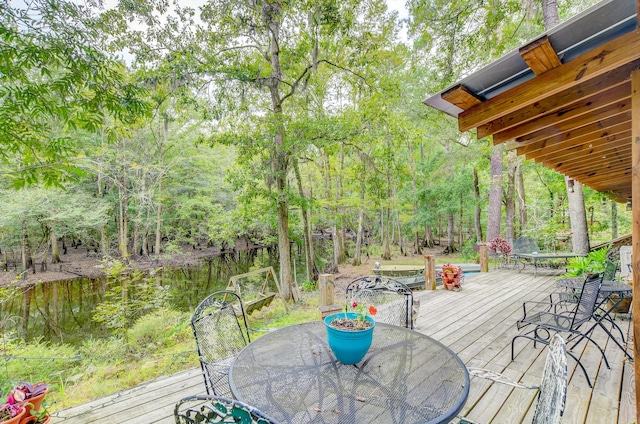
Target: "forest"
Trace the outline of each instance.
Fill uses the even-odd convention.
[[[389,260],[393,246],[403,254],[414,254],[443,240],[443,250],[471,252],[471,246],[492,236],[531,235],[550,250],[562,247],[562,234],[571,233],[564,177],[534,163],[524,162],[512,152],[491,147],[489,140],[458,132],[454,121],[421,103],[428,96],[543,31],[543,1],[408,1],[403,19],[383,1],[249,2],[211,1],[197,7],[166,1],[122,1],[117,4],[34,1],[2,3],[1,91],[0,240],[3,268],[22,271],[61,261],[60,250],[83,244],[90,255],[135,259],[215,246],[219,250],[231,249],[239,238],[263,246],[277,245],[280,275],[286,289],[291,279],[291,244],[304,245],[307,281],[321,272],[335,272],[342,263],[360,264],[363,255],[375,253]],[[613,201],[584,188],[584,205],[591,243],[610,239],[629,229],[629,217]],[[312,238],[319,233],[332,235],[333,257],[315,257]],[[564,20],[594,3],[558,1],[558,16]],[[499,210],[489,210],[489,192],[493,183],[499,190]],[[497,216],[498,227],[487,228],[487,216]]]
[[[0,307],[16,302],[11,287],[20,287],[69,260],[67,254],[78,247],[96,262],[110,260],[109,274],[118,282],[127,265],[158,258],[167,261],[195,252],[239,254],[237,250],[263,246],[271,251],[266,265],[275,267],[286,295],[291,295],[293,281],[315,282],[319,273],[337,273],[345,264],[358,265],[372,257],[383,259],[421,254],[423,249],[435,248],[474,260],[474,245],[499,236],[509,240],[528,235],[549,251],[572,250],[573,227],[568,198],[576,195],[587,243],[594,245],[631,232],[630,212],[610,199],[536,163],[524,161],[512,151],[469,133],[459,133],[456,121],[424,105],[423,100],[546,30],[549,9],[562,21],[593,5],[595,0],[408,0],[395,10],[385,0],[212,0],[195,2],[160,0],[78,1],[56,0],[0,1],[0,263]],[[4,332],[9,318],[1,307],[2,341],[17,349],[15,356],[45,349],[41,341],[24,345]],[[154,322],[174,322],[184,331],[184,317],[171,313],[140,320],[148,337]],[[48,346],[50,356],[79,357],[68,345]],[[147,275],[132,274],[143,296],[154,292]],[[71,365],[63,360],[32,372],[44,377]],[[101,340],[88,340],[82,348],[87,355],[105,350]],[[114,324],[113,338],[129,340],[128,325]],[[100,319],[113,322],[124,312],[103,307]],[[302,255],[296,266],[292,256]]]

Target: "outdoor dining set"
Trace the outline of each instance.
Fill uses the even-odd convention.
[[[325,323],[321,320],[293,325],[268,332],[252,340],[253,330],[248,324],[242,300],[234,291],[218,291],[205,298],[194,311],[191,322],[194,333],[207,395],[186,397],[176,404],[174,414],[177,423],[247,422],[254,423],[448,423],[454,420],[461,423],[474,423],[460,415],[470,393],[470,378],[482,378],[524,389],[538,390],[533,423],[559,423],[565,406],[567,386],[567,357],[573,358],[591,388],[590,371],[572,349],[584,340],[595,346],[609,367],[604,351],[591,334],[600,327],[632,361],[624,346],[624,334],[613,319],[612,312],[623,299],[631,297],[631,286],[614,281],[611,275],[600,273],[577,278],[556,280],[556,290],[543,302],[524,302],[522,316],[515,324],[518,331],[511,341],[512,361],[516,355],[515,347],[523,339],[549,346],[540,385],[534,386],[522,384],[487,369],[469,367],[448,347],[433,338],[416,331],[413,292],[401,282],[389,277],[377,275],[356,279],[346,287],[345,311],[356,304],[376,304],[375,329],[371,344],[362,360],[352,366],[340,362],[328,344]]]

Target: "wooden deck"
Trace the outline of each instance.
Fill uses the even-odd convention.
[[[525,272],[520,274],[511,270],[492,271],[467,277],[462,291],[456,292],[443,290],[418,292],[416,296],[421,302],[416,330],[440,340],[458,354],[468,366],[488,368],[530,385],[538,384],[546,356],[546,348],[533,349],[532,344],[521,339],[516,344],[516,359],[510,361],[510,341],[517,332],[515,323],[520,314],[523,301],[545,299],[548,292],[554,289],[553,275],[547,270],[539,270],[537,277]],[[584,376],[573,360],[569,358],[569,382],[563,423],[614,423],[629,424],[635,420],[635,393],[633,364],[626,362],[623,352],[612,342],[608,343],[605,332],[596,328],[594,337],[605,349],[612,368],[607,369],[597,349],[583,341],[573,352],[580,357],[592,380],[594,388],[589,389]],[[52,423],[173,423],[173,405],[179,398],[193,394],[204,394],[204,385],[198,368],[147,383],[123,392],[56,413]],[[471,382],[470,394],[462,414],[471,420],[482,423],[527,423],[531,421],[537,391],[516,389],[474,377]],[[631,336],[631,320],[622,315],[617,318],[618,324]]]

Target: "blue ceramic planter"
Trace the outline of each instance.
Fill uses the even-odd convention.
[[[364,357],[372,343],[372,339],[375,322],[372,317],[366,316],[367,321],[371,322],[372,326],[364,330],[340,330],[329,325],[334,319],[345,318],[344,312],[327,316],[324,320],[328,338],[328,343],[337,359],[342,363],[348,365],[352,365],[357,363]],[[349,311],[346,315],[347,319],[357,319],[357,314]]]

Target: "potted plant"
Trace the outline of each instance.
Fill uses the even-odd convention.
[[[351,365],[358,363],[364,357],[372,342],[373,332],[375,325],[374,317],[378,310],[372,305],[365,309],[363,305],[354,302],[350,305],[352,310],[351,312],[343,312],[327,316],[324,321],[327,332],[327,339],[329,346],[340,363]]]
[[[32,384],[28,382],[23,382],[22,384],[13,388],[7,397],[7,402],[12,404],[23,405],[25,408],[25,416],[30,416],[31,410],[38,412],[40,409],[44,398],[48,390],[49,385],[42,382],[39,382]]]
[[[506,266],[509,262],[509,258],[512,251],[512,247],[506,239],[500,237],[496,237],[487,242],[487,247],[496,257],[500,258],[503,266]]]
[[[7,403],[0,405],[0,424],[16,424],[20,423],[26,412],[23,406],[12,403]]]
[[[448,263],[441,266],[442,271],[440,274],[444,287],[449,290],[453,290],[455,288],[460,288],[460,282],[463,275],[462,268],[458,265],[453,265]]]
[[[42,407],[40,411],[31,410],[29,415],[25,414],[23,418],[19,424],[49,424],[51,419],[49,412],[47,411],[46,407]]]

